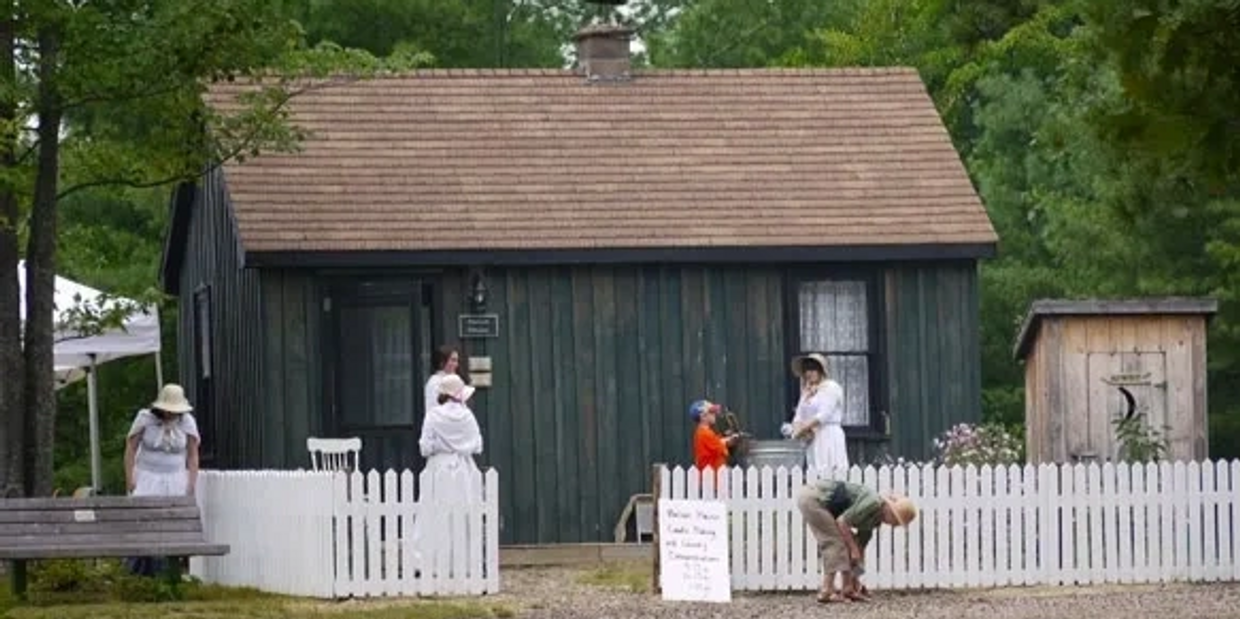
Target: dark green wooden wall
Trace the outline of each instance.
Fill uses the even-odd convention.
[[[259,314],[261,307],[259,273],[241,269],[241,258],[235,224],[222,187],[222,171],[214,170],[204,177],[192,201],[189,226],[179,278],[177,377],[194,405],[203,439],[202,466],[222,468],[265,465],[254,457],[262,455],[263,419],[260,415],[260,395],[267,384],[263,377],[263,342],[261,326],[253,317]],[[210,304],[212,378],[207,389],[200,382],[200,363],[195,349],[194,292],[204,286],[209,290]]]
[[[499,468],[503,481],[504,542],[570,542],[606,540],[630,494],[649,491],[651,462],[691,463],[691,422],[686,413],[690,401],[703,397],[723,402],[740,414],[743,422],[756,435],[775,436],[786,411],[782,272],[775,268],[749,267],[597,267],[519,269],[487,272],[491,295],[488,309],[501,315],[501,338],[465,341],[466,355],[492,357],[494,386],[475,395],[475,405],[486,436],[486,462]],[[445,299],[445,316],[455,317],[465,296],[464,276],[453,277]]]
[[[981,379],[980,316],[977,265],[972,260],[915,265],[897,265],[889,268],[884,276],[885,317],[886,323],[890,444],[888,448],[890,455],[919,460],[932,457],[932,439],[952,426],[960,422],[977,423],[981,417]]]

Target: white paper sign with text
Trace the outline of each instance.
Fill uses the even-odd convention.
[[[731,601],[731,582],[729,556],[728,514],[726,504],[721,501],[677,500],[660,499],[658,503],[660,580],[662,599],[672,601],[697,601],[726,603]]]

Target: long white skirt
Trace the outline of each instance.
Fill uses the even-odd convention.
[[[820,427],[806,450],[807,468],[828,474],[846,475],[849,465],[845,432],[839,424],[828,424]]]
[[[472,457],[464,454],[435,454],[428,460],[425,470],[431,473],[432,484],[419,489],[419,511],[415,519],[412,541],[413,555],[416,567],[425,576],[434,568],[440,578],[458,576],[452,573],[451,566],[463,564],[457,555],[469,556],[471,545],[482,543],[481,530],[476,526],[470,526],[461,534],[460,529],[467,526],[465,505],[479,502],[482,488],[478,485],[478,468]],[[455,547],[452,541],[463,540],[467,546]]]
[[[135,489],[130,496],[185,496],[188,489],[188,470],[184,469],[179,471],[169,472],[156,472],[135,467],[134,474]]]

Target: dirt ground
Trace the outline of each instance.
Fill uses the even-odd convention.
[[[649,592],[649,571],[615,568],[603,570],[536,569],[506,570],[503,576],[503,593],[492,600],[506,604],[518,616],[533,619],[624,619],[635,618],[676,619],[770,617],[782,619],[835,616],[860,618],[978,619],[1145,619],[1240,618],[1240,583],[1196,585],[1013,588],[988,590],[962,590],[920,593],[873,591],[873,600],[867,603],[819,605],[810,592],[788,593],[735,593],[731,605],[670,603]]]

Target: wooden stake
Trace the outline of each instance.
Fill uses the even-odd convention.
[[[660,554],[659,547],[660,543],[659,528],[659,503],[662,489],[661,484],[663,464],[657,463],[653,466],[653,518],[652,523],[653,533],[652,537],[653,551],[652,590],[657,594],[661,594],[660,579]]]

